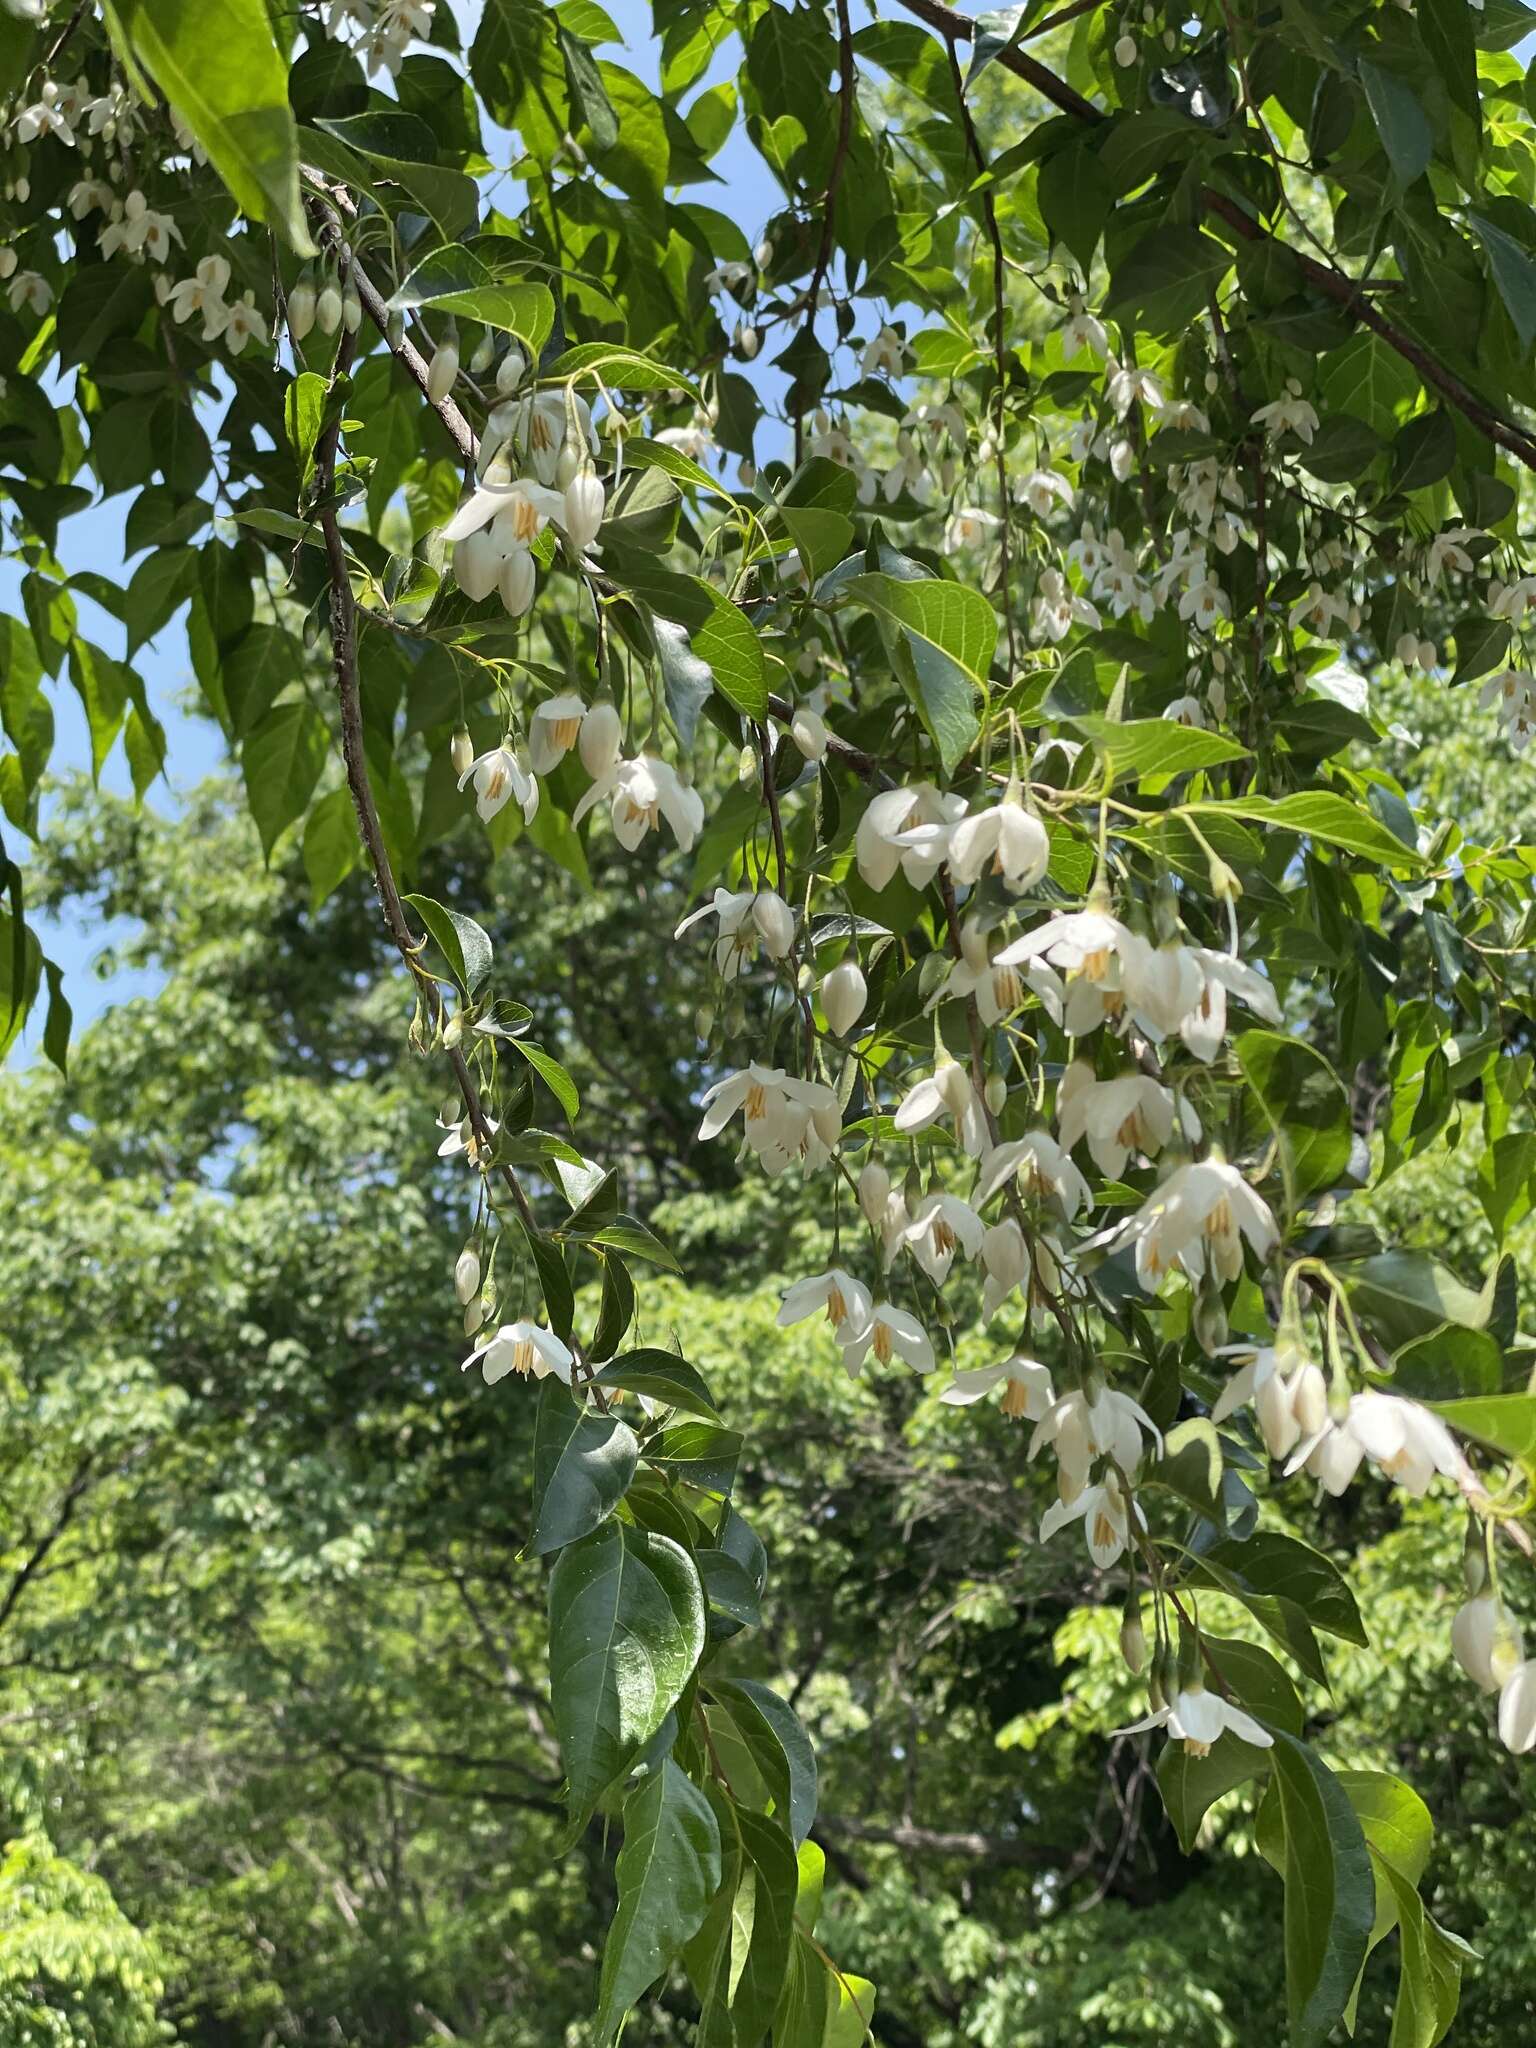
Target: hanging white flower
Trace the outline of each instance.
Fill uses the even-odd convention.
[[[904,374],[909,351],[903,338],[889,325],[882,325],[873,339],[865,345],[860,358],[861,372],[864,376],[882,375],[897,379]]]
[[[553,1333],[527,1320],[501,1325],[492,1335],[482,1340],[463,1363],[463,1370],[479,1362],[486,1385],[493,1385],[514,1372],[525,1378],[543,1379],[550,1376],[570,1386],[574,1356],[568,1346]]]
[[[980,1260],[985,1276],[983,1295],[983,1318],[990,1320],[1030,1273],[1030,1253],[1022,1230],[1016,1219],[1010,1216],[1003,1218],[986,1229],[981,1241]]]
[[[959,1197],[937,1190],[920,1198],[901,1237],[930,1279],[942,1286],[958,1250],[968,1259],[974,1259],[981,1248],[986,1229],[969,1204]]]
[[[944,1119],[950,1120],[961,1148],[972,1158],[980,1158],[989,1141],[985,1111],[967,1071],[956,1062],[945,1059],[932,1074],[910,1089],[895,1113],[895,1128],[903,1135],[913,1135]]]
[[[1177,1124],[1191,1141],[1201,1133],[1194,1112],[1185,1105],[1182,1111],[1172,1092],[1150,1076],[1130,1071],[1100,1082],[1086,1061],[1074,1060],[1068,1067],[1057,1092],[1058,1135],[1063,1149],[1069,1152],[1085,1137],[1091,1158],[1108,1179],[1120,1180],[1133,1153],[1155,1156],[1169,1141]]]
[[[1045,876],[1050,856],[1050,838],[1040,819],[1022,803],[1018,786],[1012,783],[1002,800],[991,808],[962,817],[951,828],[946,862],[955,881],[974,886],[985,869],[1000,877],[1013,894],[1035,887]]]
[[[946,1405],[968,1406],[980,1401],[1001,1384],[1003,1390],[1001,1412],[1008,1419],[1038,1421],[1048,1410],[1054,1398],[1050,1374],[1045,1366],[1022,1357],[1013,1357],[999,1365],[956,1372],[950,1385],[943,1390],[939,1400]]]
[[[664,818],[681,852],[690,852],[704,825],[703,800],[670,763],[655,755],[643,755],[617,762],[597,778],[578,803],[571,817],[575,825],[600,802],[608,802],[615,835],[626,851],[635,851],[646,837]]]
[[[989,540],[1001,523],[998,515],[979,507],[967,506],[958,508],[950,514],[944,530],[944,546],[948,553],[962,547],[978,546]]]
[[[1515,1674],[1524,1658],[1523,1635],[1517,1622],[1496,1593],[1485,1592],[1466,1601],[1454,1617],[1451,1630],[1451,1643],[1454,1656],[1465,1672],[1487,1694],[1501,1690]]]
[[[860,818],[855,837],[855,856],[861,876],[873,890],[884,890],[900,867],[911,886],[922,889],[932,881],[948,852],[951,828],[965,814],[964,800],[924,783],[877,794]]]
[[[987,1154],[973,1199],[979,1209],[1008,1181],[1015,1180],[1021,1192],[1031,1197],[1055,1199],[1068,1221],[1092,1206],[1093,1198],[1086,1181],[1060,1144],[1045,1131],[1032,1131],[1018,1139],[999,1144]]]
[[[1235,1280],[1242,1271],[1242,1243],[1245,1238],[1260,1261],[1268,1258],[1279,1240],[1279,1231],[1267,1206],[1235,1168],[1214,1152],[1208,1159],[1179,1165],[1128,1221],[1107,1234],[1104,1242],[1114,1249],[1134,1246],[1138,1280],[1153,1293],[1176,1264],[1197,1282],[1208,1272],[1220,1282]]]
[[[1437,1473],[1462,1483],[1471,1477],[1466,1461],[1444,1421],[1416,1401],[1377,1390],[1367,1390],[1351,1396],[1344,1416],[1329,1420],[1296,1450],[1286,1468],[1287,1476],[1304,1467],[1331,1496],[1343,1494],[1365,1458],[1410,1495],[1423,1496]]]
[[[1256,1748],[1273,1747],[1273,1735],[1242,1708],[1208,1689],[1196,1678],[1177,1692],[1170,1703],[1114,1733],[1133,1734],[1157,1727],[1166,1728],[1170,1740],[1181,1742],[1187,1754],[1204,1758],[1222,1735],[1229,1732]]]
[[[871,1349],[880,1365],[887,1364],[897,1355],[921,1375],[934,1370],[935,1362],[931,1343],[922,1326],[913,1315],[886,1301],[875,1305],[868,1323],[843,1343],[843,1362],[850,1377],[858,1376]]]
[[[1498,1725],[1501,1742],[1514,1754],[1523,1755],[1536,1748],[1536,1662],[1526,1661],[1508,1678],[1501,1690],[1498,1713]]]
[[[227,324],[229,312],[224,302],[224,294],[230,278],[230,267],[224,256],[213,254],[200,259],[192,278],[181,281],[171,291],[168,303],[176,321],[183,324],[191,315],[201,313],[204,318],[203,340],[213,340]]]
[[[577,742],[588,707],[580,696],[572,692],[559,694],[543,701],[536,707],[529,724],[529,760],[534,773],[549,775]]]
[[[1130,1396],[1114,1389],[1102,1388],[1093,1397],[1079,1388],[1057,1398],[1040,1416],[1027,1453],[1032,1460],[1045,1445],[1053,1447],[1057,1458],[1059,1490],[1064,1501],[1075,1498],[1085,1483],[1095,1461],[1108,1456],[1126,1477],[1133,1479],[1144,1452],[1143,1435],[1162,1453],[1162,1436],[1141,1405]]]
[[[763,889],[733,892],[717,887],[712,900],[683,919],[673,935],[678,938],[700,921],[712,916],[719,920],[714,959],[718,970],[726,980],[734,980],[755,957],[759,947],[774,960],[784,959],[793,947],[795,914],[776,891]]]
[[[482,821],[489,822],[509,801],[516,800],[527,822],[531,822],[538,809],[540,797],[539,788],[526,753],[508,740],[476,758],[459,779],[458,786],[461,792],[470,780],[474,782],[477,811]]]
[[[1067,993],[1061,1026],[1071,1036],[1083,1036],[1104,1021],[1118,1019],[1124,1007],[1123,964],[1127,956],[1138,959],[1145,942],[1105,910],[1093,909],[1058,915],[997,954],[998,964],[1017,965],[1041,959],[1065,977]]]
[[[1145,1518],[1138,1504],[1130,1501],[1113,1471],[1107,1471],[1101,1482],[1083,1487],[1070,1501],[1060,1499],[1047,1510],[1040,1523],[1039,1539],[1043,1544],[1069,1522],[1081,1519],[1084,1523],[1088,1549],[1094,1564],[1103,1570],[1113,1566],[1129,1545],[1132,1515],[1139,1527],[1145,1528]]]
[[[841,1268],[831,1268],[825,1272],[796,1281],[786,1290],[776,1319],[779,1327],[790,1327],[822,1310],[840,1344],[854,1339],[869,1325],[873,1312],[872,1296],[864,1284]]]

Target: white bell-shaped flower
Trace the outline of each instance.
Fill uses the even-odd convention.
[[[1451,1646],[1457,1662],[1478,1687],[1489,1694],[1500,1690],[1509,1682],[1524,1659],[1523,1637],[1518,1624],[1498,1595],[1490,1591],[1468,1599],[1454,1617],[1451,1630]]]
[[[986,1228],[965,1200],[941,1191],[933,1191],[920,1198],[902,1235],[903,1242],[935,1285],[943,1285],[958,1250],[972,1260],[980,1251]]]
[[[1047,871],[1051,844],[1043,823],[1020,802],[1016,789],[1012,788],[1005,798],[990,809],[964,816],[951,828],[947,861],[954,880],[970,886],[978,881],[984,870],[999,876],[1014,894],[1035,887]]]
[[[568,691],[542,701],[533,713],[529,727],[529,758],[535,774],[549,775],[577,742],[587,707],[579,695]]]
[[[847,1037],[863,1013],[867,999],[867,981],[856,960],[850,957],[840,962],[822,980],[819,991],[822,1007],[830,1029],[839,1038]]]
[[[1268,1258],[1280,1235],[1270,1210],[1237,1170],[1214,1153],[1206,1160],[1179,1165],[1128,1221],[1111,1232],[1104,1241],[1114,1249],[1134,1246],[1138,1279],[1153,1293],[1176,1263],[1195,1281],[1209,1273],[1222,1282],[1235,1280],[1242,1271],[1242,1245],[1245,1238],[1261,1261]]]
[[[932,1075],[917,1083],[905,1097],[895,1113],[895,1127],[902,1135],[913,1135],[944,1119],[950,1120],[962,1149],[972,1158],[980,1158],[989,1141],[984,1107],[966,1070],[956,1062],[945,1059]]]
[[[714,916],[719,922],[714,951],[717,969],[726,980],[733,980],[754,960],[759,948],[774,960],[782,960],[791,952],[794,940],[794,915],[789,905],[773,890],[765,889],[734,892],[717,887],[712,900],[683,919],[673,935],[678,938],[703,919]]]
[[[1128,1071],[1103,1082],[1095,1078],[1092,1067],[1082,1060],[1070,1063],[1057,1092],[1057,1121],[1061,1146],[1068,1152],[1083,1138],[1096,1165],[1110,1180],[1120,1180],[1132,1155],[1155,1156],[1169,1141],[1178,1123],[1188,1139],[1199,1139],[1198,1119],[1187,1108],[1182,1117],[1173,1092],[1150,1076]]]
[[[1344,1493],[1364,1459],[1369,1459],[1391,1480],[1413,1496],[1422,1496],[1438,1473],[1460,1483],[1471,1478],[1466,1461],[1444,1421],[1416,1401],[1375,1389],[1351,1395],[1343,1418],[1331,1418],[1295,1451],[1286,1469],[1288,1476],[1303,1467],[1334,1497]]]
[[[882,792],[873,799],[860,819],[855,835],[855,857],[861,876],[873,890],[884,890],[900,867],[911,886],[922,889],[931,882],[946,857],[952,826],[964,815],[964,800],[938,790],[930,783]]]
[[[805,1278],[792,1284],[785,1293],[776,1319],[779,1327],[789,1327],[821,1311],[840,1343],[854,1338],[866,1328],[873,1316],[873,1302],[868,1287],[841,1268],[831,1268],[825,1272]]]
[[[1086,1181],[1060,1144],[1045,1131],[1031,1131],[1020,1138],[1000,1144],[987,1154],[973,1200],[978,1209],[983,1206],[1011,1179],[1028,1196],[1058,1201],[1068,1221],[1092,1206],[1093,1198]]]
[[[1181,1742],[1187,1754],[1204,1758],[1223,1734],[1230,1732],[1256,1748],[1273,1747],[1273,1735],[1242,1708],[1207,1689],[1197,1678],[1177,1692],[1171,1702],[1140,1720],[1114,1732],[1129,1735],[1156,1727],[1166,1728],[1170,1740]]]
[[[567,1385],[571,1384],[573,1355],[568,1346],[553,1333],[527,1320],[501,1325],[491,1336],[482,1340],[464,1362],[463,1370],[479,1362],[485,1383],[492,1386],[511,1373],[541,1379],[552,1376]]]
[[[509,801],[516,800],[523,813],[525,821],[530,823],[539,806],[539,788],[525,752],[505,740],[501,745],[476,758],[459,779],[458,787],[462,790],[473,779],[478,813],[482,821],[490,821]]]
[[[931,1343],[921,1324],[910,1314],[887,1301],[875,1305],[866,1324],[843,1342],[844,1366],[850,1377],[858,1376],[871,1349],[880,1365],[888,1364],[893,1357],[899,1357],[921,1375],[934,1370],[935,1362]]]
[[[939,1397],[943,1404],[968,1407],[984,1398],[999,1386],[1003,1389],[1001,1411],[1007,1419],[1037,1421],[1047,1412],[1054,1398],[1050,1373],[1044,1365],[1021,1357],[1014,1357],[999,1365],[956,1372],[952,1382]]]
[[[1102,1570],[1114,1566],[1131,1541],[1132,1516],[1139,1527],[1145,1527],[1145,1519],[1138,1505],[1129,1499],[1114,1472],[1108,1470],[1101,1482],[1083,1487],[1071,1500],[1059,1500],[1048,1509],[1040,1522],[1039,1539],[1043,1544],[1069,1522],[1081,1519],[1084,1523],[1088,1549],[1093,1562]]]

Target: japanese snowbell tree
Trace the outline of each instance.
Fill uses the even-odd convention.
[[[25,865],[62,686],[79,693],[98,770],[119,742],[142,795],[167,749],[136,655],[184,604],[198,682],[239,763],[266,856],[297,852],[314,906],[361,866],[376,892],[446,1169],[463,1175],[465,1238],[449,1286],[487,1399],[536,1404],[525,1570],[548,1572],[551,1690],[573,1828],[613,1820],[618,1904],[597,1990],[599,2041],[671,1971],[686,1975],[708,2043],[850,2044],[870,2034],[875,1988],[817,1939],[816,1762],[786,1697],[732,1673],[731,1639],[759,1622],[768,1560],[730,1495],[746,1446],[684,1355],[645,1340],[644,1272],[674,1258],[624,1197],[555,1048],[536,1044],[473,911],[411,889],[426,853],[468,817],[538,876],[611,832],[646,889],[659,868],[696,898],[674,942],[711,951],[718,997],[697,1019],[700,1135],[738,1148],[742,1172],[811,1181],[834,1233],[829,1268],[785,1273],[783,1323],[825,1319],[827,1371],[929,1376],[962,1460],[968,1407],[994,1394],[1056,1478],[1039,1540],[1087,1547],[1145,1690],[1163,1800],[1183,1842],[1227,1790],[1262,1779],[1257,1842],[1282,1879],[1291,2039],[1321,2044],[1347,2016],[1369,1948],[1395,1933],[1401,1973],[1393,2037],[1428,2048],[1452,2027],[1466,1950],[1419,1899],[1429,1823],[1410,1788],[1381,1773],[1333,1771],[1310,1740],[1297,1679],[1326,1684],[1325,1638],[1365,1641],[1354,1593],[1327,1554],[1265,1526],[1268,1487],[1455,1489],[1467,1511],[1466,1584],[1444,1627],[1508,1749],[1536,1748],[1536,1675],[1500,1588],[1527,1564],[1536,1410],[1508,1260],[1474,1283],[1353,1217],[1350,1202],[1448,1130],[1471,1148],[1496,1236],[1536,1200],[1530,1089],[1534,844],[1474,844],[1375,765],[1369,679],[1392,663],[1459,699],[1494,749],[1530,740],[1536,223],[1521,0],[1023,7],[973,20],[933,0],[657,0],[645,80],[606,54],[618,32],[596,0],[485,0],[468,42],[433,0],[9,1],[0,10],[0,456],[23,615],[0,620],[0,1046],[40,1011],[46,1056],[66,1064],[68,996],[27,917]],[[128,585],[62,563],[59,524],[101,495],[127,494]],[[770,217],[742,222],[711,203],[712,160],[740,129],[778,191]],[[81,632],[79,594],[123,622],[126,659]],[[996,1363],[954,1373],[954,1336],[979,1316]]]

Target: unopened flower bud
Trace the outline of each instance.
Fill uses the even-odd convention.
[[[427,382],[427,396],[432,403],[440,404],[449,396],[458,374],[459,366],[459,355],[456,326],[451,324],[444,337],[435,350],[429,366]]]
[[[600,699],[590,706],[583,717],[577,743],[579,757],[584,768],[591,777],[598,779],[609,772],[619,758],[622,740],[622,724],[616,707],[609,701]]]
[[[454,731],[450,744],[450,758],[452,767],[456,776],[462,776],[467,773],[474,759],[474,750],[472,738],[466,727],[461,725]]]
[[[1207,1356],[1213,1356],[1227,1341],[1229,1331],[1227,1314],[1220,1293],[1215,1290],[1201,1293],[1196,1300],[1192,1320],[1194,1335]]]
[[[1292,1410],[1304,1438],[1314,1436],[1321,1430],[1328,1419],[1329,1406],[1326,1380],[1319,1366],[1309,1361],[1298,1369],[1292,1383]]]
[[[754,359],[760,346],[760,338],[757,328],[746,322],[739,322],[736,328],[733,339],[736,352],[743,361],[750,361]]]
[[[754,260],[759,270],[765,270],[771,265],[774,255],[774,246],[769,238],[764,237],[757,245],[754,251]]]
[[[850,958],[842,961],[828,973],[821,985],[821,1003],[830,1026],[836,1037],[846,1037],[863,1013],[867,998],[867,985],[865,977],[856,960]]]
[[[1243,890],[1240,880],[1232,868],[1218,856],[1212,854],[1209,864],[1209,884],[1213,895],[1218,901],[1229,902],[1241,898]]]
[[[1138,46],[1135,38],[1128,33],[1122,35],[1114,45],[1115,62],[1123,68],[1134,66],[1138,57]]]
[[[287,305],[289,333],[295,342],[302,342],[314,326],[316,314],[316,290],[310,273],[306,269],[288,297]]]
[[[341,324],[343,309],[341,293],[333,279],[327,281],[317,298],[315,313],[316,324],[322,333],[328,337],[335,336]]]
[[[1488,1581],[1486,1538],[1481,1519],[1470,1515],[1465,1535],[1463,1554],[1463,1576],[1468,1596],[1474,1598],[1482,1593]]]
[[[867,1221],[874,1227],[878,1227],[884,1215],[891,1188],[890,1175],[880,1160],[873,1158],[866,1163],[859,1177],[857,1188],[859,1205]]]
[[[496,388],[499,395],[504,398],[511,396],[523,378],[526,368],[526,357],[515,342],[508,346],[497,367]]]
[[[512,617],[524,616],[532,606],[536,589],[536,574],[533,556],[527,548],[520,547],[514,549],[501,566],[498,579],[498,589],[505,610]]]
[[[796,706],[789,733],[795,745],[807,761],[820,761],[826,753],[828,737],[825,722],[815,710],[808,706]]]
[[[456,1047],[462,1042],[463,1022],[461,1014],[455,1013],[448,1021],[444,1028],[442,1036],[444,1046],[449,1049]]]
[[[988,1110],[995,1117],[1001,1116],[1007,1101],[1007,1083],[1001,1075],[995,1073],[988,1076],[984,1090],[984,1099]]]
[[[463,1313],[463,1326],[466,1337],[475,1335],[485,1321],[486,1311],[483,1302],[477,1298],[466,1303]]]
[[[362,317],[362,303],[355,285],[349,277],[343,293],[342,304],[342,322],[345,329],[349,334],[356,334],[360,328]]]
[[[605,505],[604,487],[590,466],[584,466],[565,488],[563,525],[571,544],[579,550],[588,549],[595,541],[603,520]]]
[[[919,1170],[914,1163],[908,1170],[903,1183],[902,1198],[908,1210],[915,1210],[923,1198],[925,1191]]]
[[[405,336],[405,322],[403,312],[397,309],[388,314],[385,330],[386,341],[391,349],[397,351],[402,347]]]
[[[481,1263],[476,1248],[471,1244],[465,1246],[458,1257],[454,1272],[454,1285],[457,1298],[461,1304],[466,1304],[479,1292],[481,1277]]]
[[[471,375],[479,376],[489,369],[494,358],[494,339],[492,331],[488,328],[483,331],[470,359],[469,368]]]
[[[1140,1614],[1139,1597],[1133,1595],[1132,1601],[1127,1605],[1122,1621],[1119,1640],[1121,1655],[1127,1667],[1133,1675],[1139,1675],[1145,1666],[1147,1649],[1146,1640]]]

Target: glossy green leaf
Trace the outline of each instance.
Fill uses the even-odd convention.
[[[553,1717],[567,1771],[569,1808],[574,1829],[584,1824],[597,1802],[629,1766],[677,1702],[697,1662],[705,1642],[705,1604],[699,1576],[687,1552],[669,1538],[609,1521],[561,1552],[550,1579],[550,1685]]]
[[[700,1926],[720,1881],[720,1832],[707,1797],[670,1756],[634,1788],[624,1805],[624,1840],[615,1865],[618,1905],[604,1950],[595,2036],[600,2045],[614,2039],[626,2013],[666,1970]]]
[[[633,1431],[616,1415],[587,1409],[552,1375],[540,1382],[534,1422],[533,1487],[533,1530],[527,1547],[532,1555],[541,1557],[583,1538],[608,1518],[625,1494],[638,1462],[639,1446]]]

